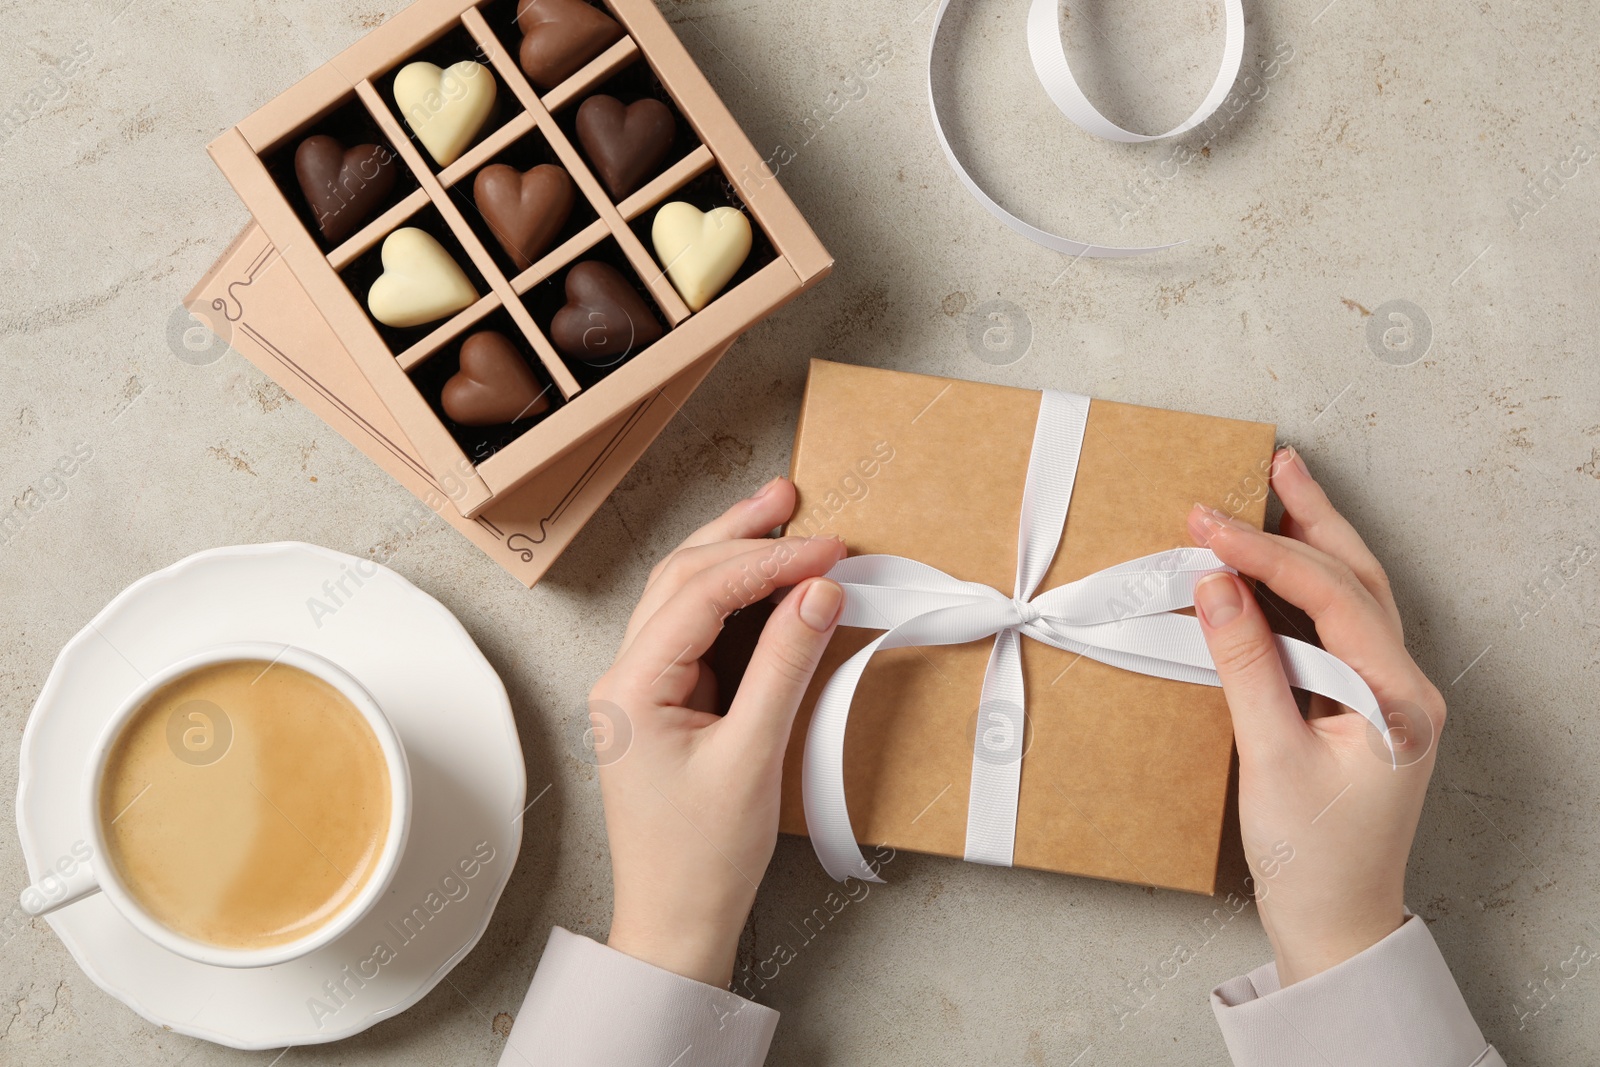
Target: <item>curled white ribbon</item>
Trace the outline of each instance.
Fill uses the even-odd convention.
[[[1216,686],[1221,685],[1197,620],[1174,612],[1193,605],[1194,586],[1205,574],[1228,569],[1209,549],[1180,548],[1139,558],[1034,595],[1060,544],[1073,489],[1089,398],[1047,390],[1043,393],[1023,495],[1015,592],[1010,596],[980,583],[962,581],[923,563],[890,554],[845,558],[828,573],[846,590],[841,625],[886,631],[839,667],[819,695],[806,740],[801,778],[808,834],[827,873],[840,882],[850,877],[881,882],[858,848],[846,805],[843,770],[845,731],[854,692],[870,658],[881,649],[995,639],[979,699],[979,709],[1000,709],[1001,729],[987,729],[981,716],[975,738],[965,855],[969,861],[1008,866],[1012,865],[1022,756],[1024,692],[1019,635],[1123,669],[1158,677]],[[1387,727],[1372,691],[1350,667],[1320,648],[1275,634],[1277,650],[1292,686],[1326,696],[1357,711],[1387,737]]]
[[[1058,109],[1076,125],[1095,136],[1126,143],[1141,143],[1179,136],[1200,125],[1224,103],[1238,75],[1243,56],[1244,22],[1241,0],[1223,0],[1225,19],[1223,57],[1213,86],[1193,114],[1173,129],[1161,134],[1147,135],[1127,131],[1103,116],[1088,100],[1071,73],[1057,23],[1057,0],[1031,0],[1027,23],[1028,46],[1036,75]],[[992,215],[1015,232],[1040,245],[1068,255],[1097,258],[1124,258],[1172,248],[1186,242],[1144,247],[1127,247],[1096,245],[1056,235],[1021,220],[994,201],[968,173],[952,149],[940,119],[932,85],[933,48],[950,0],[941,0],[934,19],[929,51],[928,82],[929,102],[936,136],[953,171],[972,196]]]

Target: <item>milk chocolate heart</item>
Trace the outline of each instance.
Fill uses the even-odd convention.
[[[566,171],[555,164],[541,164],[524,173],[506,164],[494,164],[479,171],[473,185],[474,201],[499,242],[520,270],[526,270],[550,245],[567,221],[575,202],[574,184]]]
[[[608,15],[582,0],[525,0],[517,12],[517,21],[524,34],[519,54],[520,65],[533,83],[545,91],[555,88],[624,35],[622,27]]]
[[[295,153],[294,166],[299,185],[316,218],[319,229],[329,242],[338,244],[374,215],[394,188],[397,170],[394,154],[386,147],[374,144],[359,145],[346,150],[338,140],[328,135],[314,135],[301,142]]]
[[[650,308],[621,273],[606,263],[591,260],[578,263],[568,273],[565,283],[566,305],[557,312],[552,322],[550,337],[555,346],[565,354],[597,367],[613,365],[629,354],[643,349],[661,337],[663,329]]]
[[[543,386],[515,345],[501,333],[486,330],[472,334],[462,344],[460,352],[460,370],[445,383],[440,400],[445,413],[458,424],[477,427],[501,425],[539,416],[549,410],[548,387]]]
[[[676,130],[674,115],[664,102],[647,97],[627,106],[612,96],[594,95],[583,101],[576,114],[576,132],[596,171],[614,198],[620,200],[635,191],[658,167],[671,149]]]

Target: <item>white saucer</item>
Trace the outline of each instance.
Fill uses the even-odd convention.
[[[392,722],[407,752],[415,794],[408,847],[388,893],[353,931],[305,958],[254,971],[212,967],[176,956],[143,937],[99,894],[53,913],[47,919],[89,978],[145,1018],[177,1032],[244,1049],[267,1049],[346,1038],[409,1007],[430,991],[481,938],[519,852],[526,791],[525,766],[503,683],[458,621],[442,605],[390,570],[365,560],[298,542],[206,550],[135,582],[62,649],[28,721],[19,755],[18,826],[30,879],[35,881],[85,837],[76,802],[90,746],[116,708],[144,676],[190,652],[230,641],[283,641],[322,655],[342,666],[371,692]]]

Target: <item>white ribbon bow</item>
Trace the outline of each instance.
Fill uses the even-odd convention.
[[[1218,73],[1208,94],[1190,117],[1166,133],[1147,135],[1126,131],[1102,115],[1088,100],[1071,73],[1059,31],[1056,0],[1031,0],[1027,24],[1028,47],[1037,78],[1058,109],[1070,120],[1090,134],[1125,143],[1141,143],[1175,137],[1199,126],[1224,103],[1236,79],[1243,59],[1244,22],[1241,0],[1224,0],[1224,49]],[[1024,222],[994,201],[970,176],[953,151],[940,120],[932,86],[932,53],[949,0],[942,0],[935,15],[929,52],[928,85],[930,107],[936,135],[947,159],[962,184],[986,210],[1013,231],[1042,246],[1069,255],[1094,258],[1123,258],[1169,249],[1185,242],[1145,247],[1125,247],[1096,245],[1059,236]]]
[[[1229,569],[1207,549],[1181,548],[1138,558],[1034,596],[1060,544],[1074,483],[1090,399],[1048,390],[1043,393],[1023,495],[1015,588],[1011,597],[980,583],[961,581],[933,567],[893,554],[845,558],[828,573],[846,590],[841,625],[886,630],[833,673],[816,703],[806,741],[802,774],[804,807],[809,835],[826,872],[840,882],[850,877],[880,883],[857,845],[846,805],[843,768],[845,731],[853,694],[870,658],[882,648],[965,643],[995,637],[980,696],[980,716],[975,738],[965,852],[968,861],[1007,866],[1012,864],[1024,736],[1024,694],[1019,635],[1143,675],[1220,686],[1197,619],[1173,612],[1193,605],[1194,586],[1205,574]],[[1291,685],[1332,698],[1357,711],[1388,736],[1374,693],[1351,668],[1325,651],[1292,638],[1274,636]]]

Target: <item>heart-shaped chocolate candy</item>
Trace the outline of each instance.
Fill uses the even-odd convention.
[[[596,367],[612,366],[631,353],[644,349],[662,336],[663,328],[647,304],[623,275],[606,263],[589,260],[578,263],[569,270],[565,283],[566,304],[554,316],[549,336],[555,346],[565,354]]]
[[[486,330],[474,333],[463,342],[460,351],[460,370],[444,384],[441,399],[443,410],[454,422],[473,427],[501,425],[539,416],[549,410],[548,387],[543,386],[515,345],[500,332]]]
[[[635,191],[659,166],[671,148],[677,125],[669,107],[657,98],[643,98],[627,106],[612,96],[594,95],[583,101],[576,114],[576,132],[596,171],[614,198],[620,200]]]
[[[415,61],[401,68],[393,83],[395,103],[411,130],[441,168],[454,162],[471,143],[492,113],[497,93],[497,83],[487,67],[471,61],[460,61],[446,68],[424,61]]]
[[[535,85],[544,90],[551,90],[571,76],[624,35],[622,27],[608,15],[583,0],[524,0],[517,12],[517,21],[524,34],[519,54],[521,68]]]
[[[394,154],[385,145],[365,144],[346,149],[339,141],[329,135],[314,135],[301,142],[295,152],[294,167],[300,188],[315,215],[319,229],[329,242],[337,245],[373,216],[394,188],[397,170]]]
[[[751,251],[753,235],[749,220],[734,207],[722,206],[703,213],[691,204],[682,201],[665,204],[658,210],[652,228],[652,241],[657,255],[669,278],[692,311],[700,311],[716,296],[738,271]]]
[[[447,250],[430,233],[414,227],[404,227],[393,232],[385,239],[380,252],[383,272],[369,289],[368,310],[377,321],[393,327],[412,327],[435,321],[471,306],[479,298],[472,283]]]
[[[474,201],[499,242],[520,270],[525,270],[546,250],[565,224],[574,206],[575,194],[573,182],[565,170],[555,164],[541,164],[524,173],[506,164],[495,164],[479,170],[473,185]]]

